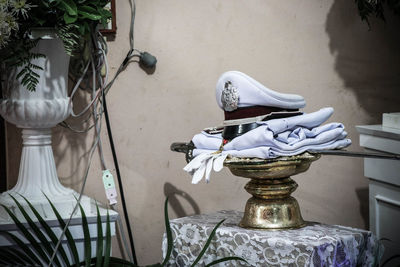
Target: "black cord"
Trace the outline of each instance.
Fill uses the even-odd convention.
[[[114,163],[116,170],[117,177],[119,186],[119,190],[121,198],[122,205],[125,219],[125,221],[128,233],[132,256],[135,265],[138,265],[135,251],[133,237],[131,229],[127,210],[126,205],[123,188],[121,176],[120,174],[118,162],[114,144],[112,134],[109,118],[108,113],[106,101],[106,94],[103,94],[103,105],[105,118],[110,145],[112,153]]]

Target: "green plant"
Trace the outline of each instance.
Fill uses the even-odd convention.
[[[59,240],[56,234],[27,199],[22,196],[37,219],[43,230],[39,229],[38,225],[34,222],[20,202],[11,195],[19,210],[27,222],[28,227],[20,221],[8,207],[2,205],[14,222],[23,236],[29,243],[29,245],[12,233],[4,231],[0,232],[3,235],[7,236],[14,241],[18,248],[8,247],[0,247],[0,263],[9,266],[39,266],[50,263],[50,257],[54,253],[54,249]],[[79,205],[82,218],[82,229],[84,236],[84,261],[80,262],[78,253],[75,242],[69,229],[66,229],[65,236],[67,240],[67,244],[72,256],[72,261],[68,259],[66,251],[63,246],[59,246],[57,253],[51,266],[126,266],[139,267],[136,265],[123,259],[111,257],[111,231],[109,214],[107,212],[105,240],[102,231],[102,224],[99,210],[97,204],[97,228],[96,257],[91,258],[91,253],[92,249],[90,239],[91,240],[87,219],[83,208]],[[173,248],[172,233],[169,222],[168,211],[168,198],[165,202],[164,211],[165,223],[167,239],[167,254],[163,262],[147,266],[166,266],[171,256]],[[195,266],[200,260],[208,248],[215,234],[217,229],[224,221],[221,221],[215,226],[202,250],[191,266]],[[48,200],[57,219],[62,230],[66,224],[50,200]],[[246,261],[239,257],[226,257],[217,260],[207,265],[210,266],[226,261],[233,260]]]
[[[19,220],[8,207],[2,205],[14,222],[23,236],[29,243],[29,245],[15,235],[9,232],[4,231],[0,232],[14,241],[18,248],[8,247],[0,247],[0,255],[7,255],[7,257],[0,257],[0,263],[9,266],[41,266],[50,262],[50,258],[59,239],[56,234],[27,199],[22,196],[37,219],[43,230],[39,229],[39,226],[32,219],[24,208],[17,199],[10,195],[16,204],[19,210],[27,222],[28,227]],[[72,256],[71,262],[67,256],[67,252],[63,246],[59,246],[52,266],[120,266],[121,263],[131,266],[129,262],[122,259],[115,258],[110,256],[111,246],[111,232],[109,215],[107,212],[105,239],[103,236],[101,219],[98,207],[97,208],[97,228],[96,257],[91,258],[91,246],[89,229],[87,219],[84,211],[80,205],[82,220],[82,230],[84,234],[84,256],[85,260],[79,263],[79,254],[74,240],[71,233],[67,227],[65,234],[67,244]],[[57,219],[61,228],[64,228],[66,224],[51,201],[48,200]]]
[[[0,0],[0,51],[1,71],[4,72],[10,68],[17,67],[21,68],[18,74],[18,78],[21,78],[21,82],[28,90],[33,91],[38,83],[38,75],[35,71],[42,68],[31,63],[32,59],[43,57],[45,55],[32,53],[31,50],[36,43],[31,34],[35,29],[40,27],[51,28],[55,30],[58,36],[63,42],[65,50],[69,55],[73,56],[79,54],[83,51],[87,41],[95,30],[99,23],[106,24],[107,20],[111,18],[111,12],[104,7],[111,1],[107,0]]]
[[[392,10],[394,14],[399,15],[400,13],[400,0],[355,0],[358,10],[361,19],[366,21],[369,27],[370,27],[369,17],[374,16],[380,19],[385,20],[384,11],[384,7],[386,7]]]

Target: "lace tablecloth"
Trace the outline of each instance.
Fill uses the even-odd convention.
[[[292,230],[277,230],[273,231],[244,229],[237,226],[244,213],[233,211],[222,211],[207,215],[198,215],[171,220],[171,225],[174,241],[174,247],[169,266],[189,266],[197,257],[215,225],[223,219],[227,219],[218,229],[212,242],[198,266],[203,266],[219,258],[229,256],[239,256],[247,260],[249,264],[234,261],[222,263],[216,266],[353,266],[374,266],[380,250],[380,246],[374,235],[368,231],[341,226],[316,223],[310,223],[304,228]],[[164,235],[163,244],[163,253],[165,257],[167,245],[166,235]]]

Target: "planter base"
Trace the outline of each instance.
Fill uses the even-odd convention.
[[[80,197],[78,193],[70,189],[72,194],[53,197],[49,197],[50,200],[60,214],[63,219],[68,219],[72,213],[75,206],[77,202],[77,198]],[[19,194],[16,194],[10,190],[0,195],[0,204],[1,204],[9,208],[16,215],[19,220],[23,221],[25,220],[14,201],[10,196],[11,194],[19,202],[32,218],[35,218],[35,216],[27,203]],[[33,206],[45,220],[52,220],[57,218],[54,213],[50,204],[44,195],[40,198],[37,197],[33,199],[28,197],[26,197]],[[96,208],[91,204],[92,200],[87,196],[83,195],[81,199],[80,203],[86,214],[96,213]],[[10,222],[12,222],[12,220],[4,208],[0,207],[0,224]],[[80,213],[79,208],[75,211],[74,217],[80,217]]]

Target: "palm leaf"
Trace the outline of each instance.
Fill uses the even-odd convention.
[[[18,228],[29,242],[32,246],[33,248],[40,257],[44,262],[49,263],[49,259],[44,250],[33,236],[29,231],[19,220],[11,211],[9,208],[4,205],[1,205],[6,211],[12,219]],[[23,208],[19,207],[22,213]]]
[[[42,265],[42,263],[38,257],[35,254],[29,247],[29,246],[24,243],[23,241],[13,234],[9,232],[0,232],[2,233],[9,236],[17,245],[17,246],[25,252],[27,256],[29,256],[36,264],[41,265]]]
[[[200,253],[191,266],[193,267],[198,263],[205,253],[209,246],[215,234],[217,229],[225,220],[221,220],[214,228],[211,233],[204,246]]]
[[[103,266],[107,267],[108,266],[109,266],[111,250],[111,237],[110,220],[108,210],[107,211],[106,229],[106,244],[104,258]]]
[[[51,240],[54,246],[58,243],[58,239],[56,235],[50,227],[38,212],[33,206],[24,196],[20,195],[26,202],[29,206],[32,211],[38,220],[42,227],[45,231],[48,236]],[[58,250],[58,251],[61,255],[65,264],[70,265],[69,260],[63,247],[64,246],[60,246]]]
[[[24,265],[26,265],[26,262],[25,262],[18,256],[13,253],[14,252],[10,250],[9,247],[0,247],[0,258],[7,259],[8,262],[6,264],[15,266],[23,264]]]
[[[123,259],[112,257],[110,257],[110,259],[109,266],[111,267],[112,266],[116,266],[114,267],[120,266],[118,267],[124,266],[137,267],[137,265],[133,264],[133,263]]]
[[[101,218],[99,210],[97,203],[96,202],[97,216],[97,245],[96,262],[96,266],[102,266],[103,252],[103,235]]]
[[[140,267],[126,260],[118,258],[113,257],[109,257],[109,265],[108,263],[107,267],[120,267],[124,266],[135,267]],[[97,261],[97,258],[93,257],[90,262],[91,264],[97,267],[97,265],[94,265]],[[80,266],[85,265],[85,261],[83,261],[79,263]],[[104,259],[106,257],[103,257],[103,261]],[[159,264],[158,266],[160,266]]]
[[[33,265],[35,264],[34,261],[25,254],[19,250],[11,247],[6,247],[5,250],[15,255],[21,260],[26,264],[24,265]]]
[[[65,236],[67,240],[68,245],[71,251],[76,266],[79,266],[79,254],[78,254],[74,239],[73,238],[71,233],[68,228],[67,228],[65,232]],[[56,216],[59,223],[62,229],[65,229],[66,224],[65,223],[61,216],[53,204],[48,197],[44,194],[50,205],[53,211]]]
[[[234,260],[241,261],[243,261],[247,263],[247,261],[240,257],[232,256],[234,257],[225,257],[214,261],[206,265],[205,267],[213,266],[214,265],[222,262]]]
[[[166,257],[162,263],[163,267],[169,260],[172,252],[173,246],[172,234],[169,220],[168,211],[168,196],[165,201],[164,208],[164,215],[166,231],[167,239],[167,250]]]
[[[91,255],[91,245],[90,234],[87,220],[85,212],[80,203],[79,202],[79,206],[82,218],[82,225],[84,236],[84,249],[85,265],[86,267],[90,267]]]
[[[47,252],[47,253],[50,257],[53,254],[54,250],[53,248],[48,241],[46,237],[39,228],[33,221],[19,202],[15,197],[10,194],[10,196],[16,204],[30,227],[35,236],[37,237]],[[54,260],[57,266],[61,266],[61,265],[57,257],[56,256]]]

